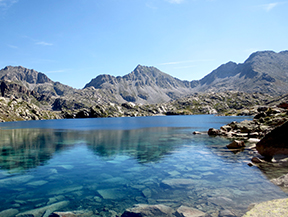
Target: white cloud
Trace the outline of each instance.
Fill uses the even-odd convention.
[[[62,73],[67,71],[67,69],[62,69],[64,70],[57,70],[49,71],[45,72],[48,74],[49,73]]]
[[[179,4],[185,1],[183,0],[169,0],[167,1],[173,4]]]
[[[36,45],[51,46],[54,44],[50,43],[49,43],[42,41],[38,42],[37,41]]]
[[[0,8],[4,10],[6,10],[19,1],[17,0],[0,0]]]
[[[272,3],[260,5],[258,7],[268,12],[275,8],[276,7],[286,2],[275,2],[273,3]]]
[[[212,59],[201,59],[197,60],[193,60],[179,61],[171,62],[161,63],[157,65],[174,65],[188,63],[200,62],[215,61]]]
[[[14,49],[18,49],[18,47],[17,46],[8,44],[7,46]]]

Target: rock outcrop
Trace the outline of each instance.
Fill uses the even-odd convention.
[[[288,155],[288,133],[287,135],[288,129],[288,122],[287,122],[282,125],[278,127],[266,135],[261,141],[257,143],[256,148],[259,153],[267,158],[272,159],[273,156],[277,154],[284,154]]]
[[[244,215],[243,217],[262,217],[283,216],[287,216],[288,210],[288,200],[287,198],[285,199],[280,199],[264,202],[257,204],[255,204],[253,208]]]

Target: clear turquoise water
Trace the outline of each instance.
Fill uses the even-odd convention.
[[[235,154],[231,152],[225,147],[230,141],[219,137],[210,137],[206,135],[192,135],[193,131],[205,131],[212,127],[217,128],[234,120],[241,121],[250,117],[219,117],[207,115],[190,116],[92,119],[34,121],[28,122],[2,123],[0,134],[0,211],[15,207],[20,212],[43,207],[61,201],[69,201],[69,204],[60,209],[65,210],[91,210],[101,216],[106,216],[113,211],[121,214],[127,208],[139,203],[150,204],[164,204],[175,209],[183,205],[196,208],[215,216],[219,211],[227,209],[240,216],[245,212],[249,204],[262,201],[286,197],[288,196],[269,181],[257,167],[248,167],[246,162],[251,159],[246,151]]]

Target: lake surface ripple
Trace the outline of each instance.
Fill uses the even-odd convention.
[[[222,210],[229,210],[237,216],[244,214],[251,203],[286,197],[287,195],[269,181],[263,173],[256,167],[246,166],[250,158],[246,151],[235,154],[225,147],[231,141],[218,137],[210,137],[206,135],[192,135],[193,131],[205,131],[212,127],[217,128],[234,120],[241,121],[252,117],[219,117],[208,115],[192,116],[123,118],[60,120],[37,121],[6,123],[1,123],[0,140],[0,211],[12,208],[22,212],[47,206],[62,201],[69,201],[61,210],[90,210],[103,216],[108,216],[108,212],[121,213],[135,204],[163,204],[176,209],[182,205],[196,208],[214,216]]]

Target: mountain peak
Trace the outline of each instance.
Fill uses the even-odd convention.
[[[22,66],[7,66],[1,70],[0,71],[0,79],[3,80],[8,80],[17,81],[26,82],[30,84],[37,84],[41,83],[52,82],[46,75],[40,72],[38,72],[33,69],[28,69]]]

